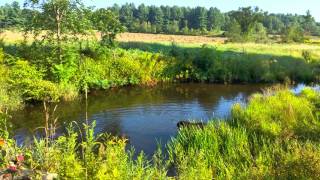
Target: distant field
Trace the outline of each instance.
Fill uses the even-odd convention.
[[[181,35],[175,35],[155,34],[133,33],[123,33],[118,35],[117,40],[123,42],[168,42],[185,43],[189,44],[190,43],[199,43],[203,44],[220,43],[224,43],[227,39],[228,38],[216,37],[199,36]]]
[[[117,36],[117,41],[124,42],[166,42],[187,43],[207,44],[216,43],[223,43],[226,39],[227,38],[216,37],[198,36],[176,35],[155,34],[133,33],[122,33]],[[5,39],[4,40],[7,42],[15,42],[23,40],[23,33],[18,31],[4,31],[6,32],[2,33],[0,37]],[[100,37],[98,33],[96,33],[96,38]],[[31,39],[31,37],[29,34],[28,38]]]
[[[122,47],[129,48],[134,48],[151,51],[158,51],[167,52],[170,50],[172,42],[176,42],[180,47],[190,48],[202,46],[204,44],[208,44],[214,46],[218,49],[222,51],[243,52],[257,54],[277,55],[294,57],[301,58],[303,51],[309,51],[311,54],[313,59],[320,59],[320,45],[315,43],[295,44],[287,44],[271,43],[267,44],[245,43],[223,43],[228,39],[219,37],[194,36],[178,35],[150,34],[137,33],[122,33],[117,36],[117,41],[119,41]],[[12,43],[17,42],[23,40],[23,33],[16,31],[6,31],[1,34],[0,38],[2,38],[7,42]],[[319,38],[314,37],[309,41],[314,42],[319,41]],[[99,38],[99,34],[97,33],[95,38]],[[31,40],[31,36],[27,37]]]

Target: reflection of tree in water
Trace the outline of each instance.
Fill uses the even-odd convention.
[[[262,86],[250,85],[225,85],[191,84],[164,84],[154,87],[139,87],[117,88],[106,91],[92,91],[89,96],[88,101],[88,114],[89,120],[97,120],[97,130],[101,132],[109,132],[117,135],[121,135],[121,115],[126,112],[122,110],[137,107],[148,107],[152,104],[155,108],[159,105],[165,105],[172,102],[179,106],[183,106],[186,104],[191,104],[196,102],[201,109],[205,111],[212,110],[213,107],[217,107],[222,97],[228,100],[232,100],[241,92],[245,97],[252,93],[260,90]],[[28,107],[13,114],[13,121],[14,129],[19,129],[23,128],[32,130],[43,125],[43,114],[41,105],[34,105],[34,107]],[[63,125],[72,121],[84,122],[85,118],[85,100],[79,100],[71,102],[60,102],[56,113],[59,117],[59,124]],[[141,110],[143,115],[147,110]]]

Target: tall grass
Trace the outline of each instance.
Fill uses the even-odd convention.
[[[6,136],[1,135],[0,146],[1,152],[0,156],[1,168],[4,169],[10,165],[7,171],[17,176],[27,175],[36,179],[55,175],[61,179],[170,179],[168,172],[171,165],[175,168],[174,179],[316,179],[320,179],[320,160],[319,123],[320,93],[308,88],[297,94],[282,88],[267,89],[263,94],[253,95],[246,106],[234,105],[231,118],[227,120],[212,120],[203,129],[195,126],[180,129],[177,135],[167,145],[168,157],[167,161],[160,150],[156,151],[151,160],[142,153],[135,159],[133,150],[126,151],[126,139],[119,138],[104,134],[94,135],[94,124],[81,127],[73,125],[69,127],[66,134],[55,139],[35,139],[31,145],[16,146],[15,141]],[[16,168],[14,172],[10,169],[12,165]],[[1,131],[6,131],[1,125]]]
[[[295,95],[288,90],[269,90],[264,94],[259,94],[252,96],[247,106],[243,107],[236,105],[233,108],[232,119],[228,121],[211,121],[204,129],[192,128],[187,128],[180,130],[176,138],[172,139],[168,146],[169,155],[171,161],[177,168],[178,176],[182,179],[278,179],[318,179],[320,176],[320,149],[319,136],[320,120],[318,114],[320,110],[315,108],[319,102],[319,92],[308,89],[303,91],[300,95]]]

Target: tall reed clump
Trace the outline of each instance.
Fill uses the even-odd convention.
[[[310,139],[316,139],[319,137],[320,129],[320,122],[317,116],[319,109],[316,107],[319,100],[318,95],[319,93],[309,89],[304,90],[300,95],[296,95],[288,89],[266,89],[263,94],[256,94],[251,97],[247,106],[243,107],[239,104],[234,105],[232,112],[232,116],[235,122],[242,126],[246,127],[247,130],[254,132],[258,132],[269,136],[278,137],[280,136],[285,137],[289,137],[293,136],[297,138]]]
[[[311,179],[316,179],[320,178],[320,144],[318,140],[319,136],[318,131],[320,127],[319,110],[319,92],[309,89],[303,91],[297,95],[286,89],[279,89],[275,90],[269,90],[262,94],[257,94],[251,97],[246,107],[238,105],[233,106],[231,120],[227,121],[210,121],[207,126],[202,129],[196,128],[184,128],[180,130],[177,136],[168,144],[169,160],[176,167],[178,179],[231,179],[235,178],[244,179]]]

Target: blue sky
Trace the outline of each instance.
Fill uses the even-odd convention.
[[[92,5],[98,7],[105,7],[110,6],[115,3],[120,4],[120,5],[129,2],[133,2],[137,5],[143,3],[149,5],[169,5],[188,6],[192,7],[197,6],[212,7],[216,7],[225,12],[231,10],[239,9],[237,7],[253,6],[257,6],[262,9],[269,12],[276,13],[291,13],[304,14],[309,9],[318,22],[320,22],[320,0],[112,0],[114,1],[108,0],[84,0],[87,5]],[[0,5],[14,1],[12,0],[0,0]],[[19,2],[23,4],[24,0],[17,0]]]

